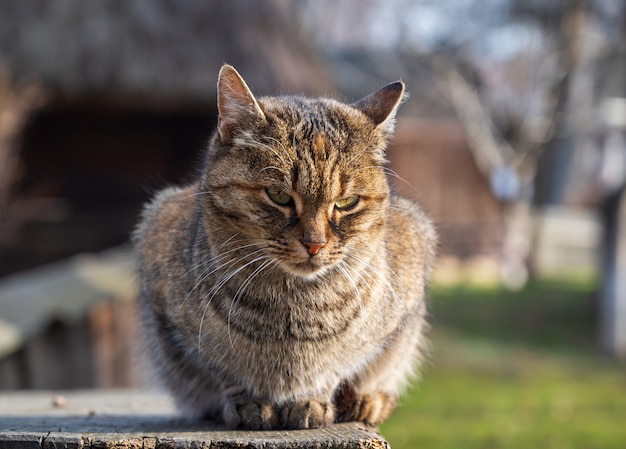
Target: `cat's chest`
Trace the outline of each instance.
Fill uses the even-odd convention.
[[[349,331],[358,319],[362,311],[360,302],[349,295],[343,295],[332,292],[323,295],[313,292],[289,290],[239,293],[233,288],[224,288],[222,294],[212,299],[209,305],[214,319],[221,321],[221,328],[229,332],[231,337],[235,333],[254,341],[321,341],[339,337]]]

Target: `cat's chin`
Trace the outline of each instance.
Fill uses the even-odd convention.
[[[307,262],[283,264],[283,269],[289,274],[297,278],[303,279],[308,281],[312,281],[317,279],[324,275],[332,266],[332,264],[327,264],[313,263],[307,260]]]

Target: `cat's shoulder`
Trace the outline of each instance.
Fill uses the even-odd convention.
[[[390,205],[389,212],[390,216],[389,225],[399,231],[407,228],[411,230],[416,229],[428,239],[433,240],[437,240],[436,232],[432,221],[420,206],[416,203],[408,199],[394,195],[393,194],[390,199]]]
[[[134,238],[138,241],[147,239],[151,233],[169,229],[181,229],[178,224],[193,210],[196,194],[196,190],[194,186],[187,187],[169,187],[157,193],[153,198],[144,208],[141,217],[140,223],[135,232]]]
[[[399,254],[408,254],[417,252],[423,254],[428,260],[428,262],[432,262],[437,247],[438,237],[433,222],[419,205],[412,201],[392,194],[390,200],[389,213],[387,222],[388,238],[388,244],[391,250]]]

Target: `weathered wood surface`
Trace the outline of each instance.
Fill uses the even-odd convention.
[[[356,423],[339,424],[325,429],[292,431],[236,431],[224,429],[211,422],[190,422],[177,415],[175,409],[168,397],[162,393],[146,391],[108,390],[60,393],[54,392],[18,392],[0,393],[0,449],[173,449],[186,448],[201,449],[218,448],[222,449],[235,448],[389,448],[388,443],[372,429]]]

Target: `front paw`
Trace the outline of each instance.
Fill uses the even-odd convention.
[[[277,411],[271,404],[251,401],[246,402],[231,402],[226,404],[223,411],[223,417],[226,425],[231,428],[242,428],[252,430],[267,430],[279,428],[279,419]]]
[[[397,397],[388,394],[383,392],[375,392],[368,394],[361,394],[356,391],[353,386],[347,384],[340,388],[334,398],[337,410],[337,422],[359,421],[369,425],[377,425],[389,418],[397,404]]]
[[[284,427],[291,429],[309,429],[325,427],[333,424],[335,415],[334,407],[331,402],[317,399],[305,399],[284,406],[280,411],[281,422]]]
[[[397,404],[397,398],[386,393],[381,392],[377,392],[372,394],[366,394],[362,395],[360,405],[358,409],[356,420],[369,425],[377,425],[388,419],[395,409]]]

